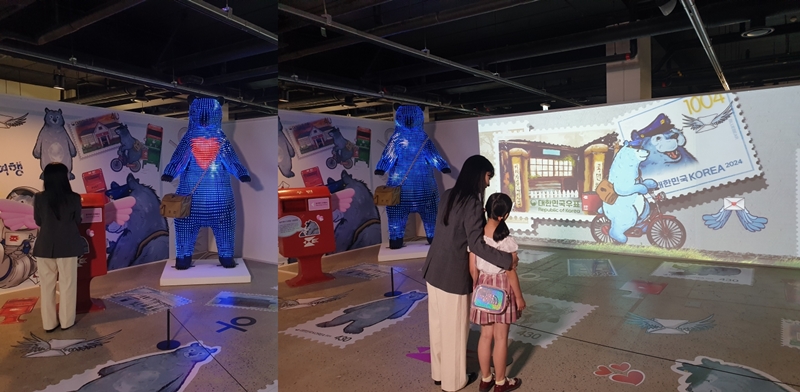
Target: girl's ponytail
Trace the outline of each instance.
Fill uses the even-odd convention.
[[[491,219],[497,220],[506,217],[506,215],[510,213],[513,205],[511,198],[507,195],[502,193],[496,193],[489,196],[485,208],[488,216]],[[501,241],[510,235],[510,231],[504,219],[500,221],[493,234],[493,240],[497,242]]]

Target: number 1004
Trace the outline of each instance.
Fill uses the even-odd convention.
[[[688,111],[689,109],[689,114],[693,114],[699,112],[703,109],[711,109],[716,102],[725,103],[725,97],[719,93],[715,95],[696,96],[689,99],[685,99],[682,101],[686,104]]]

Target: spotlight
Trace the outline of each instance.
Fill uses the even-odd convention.
[[[762,37],[771,34],[775,29],[771,27],[766,26],[766,18],[763,16],[756,16],[751,19],[750,28],[747,30],[741,33],[741,36],[745,38],[753,38]]]
[[[54,83],[53,88],[56,89],[61,90],[65,90],[65,76],[61,74],[54,74],[53,79],[54,79]]]
[[[289,92],[286,90],[281,90],[279,94],[279,102],[288,103],[289,101]]]
[[[544,111],[545,111],[549,110],[550,106],[550,104],[548,103],[541,103],[540,105]]]
[[[352,96],[346,96],[344,99],[344,105],[342,106],[353,107],[357,107],[357,106],[354,102],[354,97]]]

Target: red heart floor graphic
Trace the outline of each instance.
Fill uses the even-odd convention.
[[[597,370],[593,373],[598,376],[606,376],[613,373],[609,368],[603,365],[599,365]]]
[[[631,365],[629,363],[625,362],[624,362],[620,364],[611,364],[610,366],[612,369],[624,372],[630,369]]]
[[[609,377],[613,381],[632,385],[637,386],[644,382],[645,376],[643,372],[636,370],[630,370],[626,375],[620,374],[615,374]]]

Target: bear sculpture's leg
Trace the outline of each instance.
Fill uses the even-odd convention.
[[[174,219],[176,244],[176,269],[181,270],[185,270],[191,267],[192,259],[192,255],[194,251],[195,244],[200,231],[200,223],[193,220],[191,216],[186,218],[178,218]]]
[[[428,243],[431,244],[433,239],[436,222],[437,212],[438,206],[436,200],[431,200],[433,201],[427,203],[422,207],[420,207],[418,212],[421,218],[425,230]]]
[[[233,258],[235,242],[234,236],[235,228],[235,212],[221,218],[210,227],[216,239],[220,263],[226,268],[233,268],[237,266]]]
[[[390,245],[390,249],[398,249],[402,247],[406,226],[410,212],[409,207],[399,205],[395,206],[387,206],[386,211],[388,219],[388,224]]]

